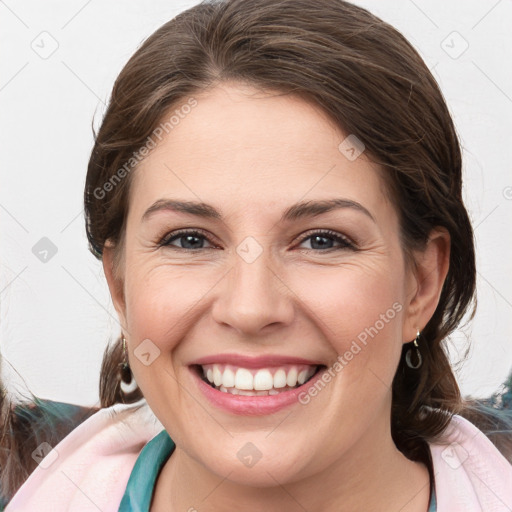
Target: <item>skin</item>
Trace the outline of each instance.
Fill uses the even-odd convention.
[[[361,511],[426,512],[430,493],[427,467],[409,460],[394,446],[390,431],[391,386],[403,344],[412,341],[434,313],[448,268],[449,235],[441,229],[434,230],[424,251],[414,253],[415,265],[407,265],[399,238],[399,223],[395,207],[387,197],[381,172],[364,154],[351,162],[337,148],[346,135],[317,107],[296,96],[267,93],[235,83],[226,83],[194,96],[199,104],[164,138],[134,172],[121,262],[115,267],[113,246],[106,246],[103,259],[106,278],[127,340],[131,369],[148,403],[177,446],[157,478],[152,511],[307,511]],[[234,352],[247,355],[284,354],[322,361],[330,367],[358,336],[396,303],[402,308],[308,405],[296,404],[266,416],[240,416],[215,408],[199,391],[187,366],[195,359],[212,354]],[[294,202],[342,197],[360,203],[373,218],[354,208],[345,208],[281,224],[280,214]],[[224,220],[204,219],[173,211],[159,211],[143,222],[143,213],[156,201],[163,198],[202,201],[219,209]],[[203,229],[207,237],[196,240],[197,250],[178,237],[167,247],[158,247],[159,239],[181,228]],[[355,242],[356,251],[328,237],[329,251],[318,246],[310,235],[321,229],[330,229]],[[247,263],[235,250],[248,235],[254,238],[264,251],[253,263]],[[151,340],[161,354],[147,367],[132,352],[145,339]],[[263,454],[253,467],[245,467],[236,454],[249,441]]]

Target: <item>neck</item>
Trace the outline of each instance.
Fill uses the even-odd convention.
[[[277,477],[274,487],[256,487],[237,483],[213,473],[178,447],[164,466],[157,481],[151,512],[163,512],[188,511],[215,512],[233,510],[243,510],[247,512],[282,512],[283,508],[289,511],[330,512],[365,512],[369,510],[412,512],[427,512],[430,493],[430,480],[427,467],[420,463],[409,460],[398,450],[392,440],[389,426],[382,422],[381,428],[371,427],[354,445],[332,464],[312,475],[291,482],[280,482]]]

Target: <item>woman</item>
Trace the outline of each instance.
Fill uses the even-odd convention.
[[[44,447],[39,464],[5,510],[116,510],[187,511],[264,510],[443,512],[510,509],[512,505],[512,466],[483,433],[461,416],[464,404],[442,343],[472,306],[475,286],[475,261],[472,230],[461,196],[461,152],[453,124],[438,86],[416,51],[396,30],[361,8],[339,0],[224,1],[197,5],[164,25],[143,44],[119,74],[90,158],[85,191],[86,228],[92,252],[101,260],[122,328],[120,342],[106,353],[101,378],[102,407],[55,447]]]

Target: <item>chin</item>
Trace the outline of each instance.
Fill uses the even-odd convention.
[[[251,461],[248,455],[243,454],[237,455],[233,458],[221,460],[203,461],[208,469],[219,477],[239,485],[268,488],[293,482],[301,479],[304,475],[298,473],[301,469],[293,459],[285,455],[283,458],[282,452],[274,451],[271,457],[266,459],[263,453],[257,461],[254,457]]]

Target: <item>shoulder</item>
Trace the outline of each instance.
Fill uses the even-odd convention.
[[[41,512],[66,509],[75,510],[112,510],[119,505],[131,471],[140,452],[147,442],[163,430],[163,426],[154,415],[145,400],[132,404],[119,404],[99,410],[83,422],[55,446],[43,442],[31,455],[38,461],[38,466],[21,487],[7,506],[6,512],[13,510],[22,511],[37,510]]]
[[[503,408],[492,405],[492,401],[487,399],[483,400],[470,399],[465,401],[464,408],[460,414],[484,433],[499,450],[512,465],[512,410],[507,408]]]
[[[436,442],[430,444],[435,478],[436,495],[439,512],[446,512],[454,510],[464,510],[468,512],[485,510],[500,511],[508,511],[512,505],[512,466],[504,456],[490,440],[485,433],[468,420],[459,415],[454,415],[445,431]]]
[[[88,407],[45,399],[35,396],[28,400],[14,401],[8,398],[7,394],[0,384],[0,420],[3,434],[0,458],[0,510],[3,510],[6,504],[36,467],[37,463],[31,455],[41,443],[45,442],[52,446],[56,445],[75,428],[98,410],[98,407]]]

